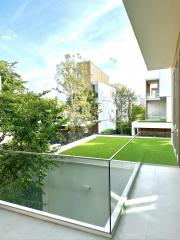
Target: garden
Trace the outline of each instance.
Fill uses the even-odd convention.
[[[61,153],[66,155],[81,156],[98,158],[111,159],[113,156],[113,159],[127,161],[140,162],[153,164],[176,165],[176,160],[170,138],[138,137],[133,138],[129,137],[122,137],[98,136],[93,139],[63,152]]]

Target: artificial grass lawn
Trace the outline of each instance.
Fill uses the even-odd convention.
[[[127,143],[130,139],[131,138],[121,137],[96,137],[96,138],[89,141],[78,146],[72,148],[63,152],[62,153],[62,154],[78,156],[94,157],[101,158],[109,158],[119,149]]]
[[[141,122],[154,123],[171,123],[166,121],[167,120],[140,120],[137,122]]]
[[[119,160],[137,161],[137,162],[141,161],[145,163],[157,164],[172,165],[176,165],[176,160],[172,145],[171,144],[171,140],[168,138],[136,138],[131,142],[120,152],[113,158]]]
[[[168,138],[135,138],[123,149],[114,157],[114,159],[121,160],[134,161],[155,164],[176,165],[176,160],[172,145],[171,144],[171,140]],[[121,137],[96,137],[96,138],[85,143],[65,151],[62,154],[78,156],[96,157],[103,158],[110,158],[114,153],[128,142],[131,138]]]

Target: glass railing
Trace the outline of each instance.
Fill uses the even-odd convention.
[[[8,207],[12,210],[17,211],[20,209],[23,214],[29,214],[35,217],[46,218],[51,221],[62,223],[77,228],[81,227],[86,231],[93,231],[104,234],[111,235],[115,228],[118,219],[128,195],[130,188],[133,183],[139,167],[139,164],[111,159],[67,156],[58,154],[45,154],[21,152],[9,151],[1,151],[0,152],[0,205]]]
[[[147,93],[146,96],[147,99],[159,99],[160,95],[159,97],[159,92],[158,91],[153,94],[151,94]]]
[[[162,114],[158,112],[158,113],[147,114],[147,121],[151,121],[154,122],[152,121],[159,122],[166,122],[166,115]]]

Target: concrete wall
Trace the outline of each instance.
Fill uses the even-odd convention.
[[[173,128],[174,132],[172,135],[172,139],[174,148],[179,166],[180,166],[180,125],[180,33],[179,35],[179,39],[178,39],[176,52],[174,60],[174,65],[172,71],[172,79],[173,79],[172,83],[173,89],[172,88],[173,104]]]
[[[166,121],[168,122],[172,122],[172,97],[166,97]]]
[[[159,93],[160,97],[171,96],[171,69],[163,69],[159,71],[160,86],[160,90]]]
[[[132,122],[132,135],[135,135],[136,134],[135,129],[143,129],[141,128],[146,129],[171,129],[172,127],[172,123],[160,122],[141,122],[136,121]]]
[[[153,101],[148,100],[146,106],[146,118],[149,119],[166,119],[166,99],[164,98],[165,99],[157,100],[151,100]]]
[[[99,123],[98,124],[98,133],[100,133],[105,130],[108,129],[115,129],[116,127],[116,108],[113,99],[113,94],[115,93],[115,89],[109,85],[98,82],[97,84],[96,82],[96,87],[98,94],[98,100],[100,111],[98,118]]]

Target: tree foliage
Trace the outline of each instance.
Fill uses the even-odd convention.
[[[139,120],[144,120],[145,118],[145,107],[143,105],[139,105],[133,104],[132,107],[132,121]]]
[[[23,92],[25,89],[25,87],[22,80],[20,75],[15,71],[15,66],[17,63],[18,62],[9,63],[3,60],[0,60],[0,73],[2,85],[2,92],[15,93]]]
[[[134,102],[135,102],[137,97],[136,96],[135,92],[123,85],[120,85],[120,86],[116,88],[116,92],[114,96],[114,102],[116,106],[117,116],[116,114],[117,120],[118,121],[131,121],[132,115],[132,106]]]
[[[56,99],[50,99],[46,98],[46,92],[39,94],[34,93],[27,90],[20,76],[16,72],[15,67],[15,63],[8,63],[4,61],[0,61],[0,74],[2,78],[2,90],[0,93],[0,169],[1,183],[0,192],[7,192],[7,188],[3,188],[6,186],[10,186],[15,183],[17,183],[25,188],[40,188],[47,173],[49,168],[53,164],[46,156],[37,155],[37,156],[13,152],[15,151],[38,152],[46,152],[50,150],[50,145],[55,138],[59,138],[59,131],[66,122],[63,115],[64,111],[64,106],[58,103]]]
[[[114,101],[116,106],[117,112],[117,120],[116,125],[117,131],[119,134],[123,134],[130,135],[131,133],[131,122],[137,120],[141,120],[145,119],[145,107],[142,105],[138,105],[136,104],[136,100],[137,96],[136,96],[135,92],[123,85],[121,85],[117,88],[116,89],[116,93],[114,96]]]
[[[67,100],[66,115],[68,118],[68,122],[67,127],[72,130],[72,134],[78,128],[84,126],[86,127],[92,125],[97,118],[97,112],[98,107],[95,100],[95,96],[90,86],[87,82],[88,74],[87,64],[83,61],[81,56],[79,54],[73,55],[66,54],[64,57],[64,61],[61,62],[60,67],[57,75],[61,77],[58,80],[58,92],[65,95]]]

